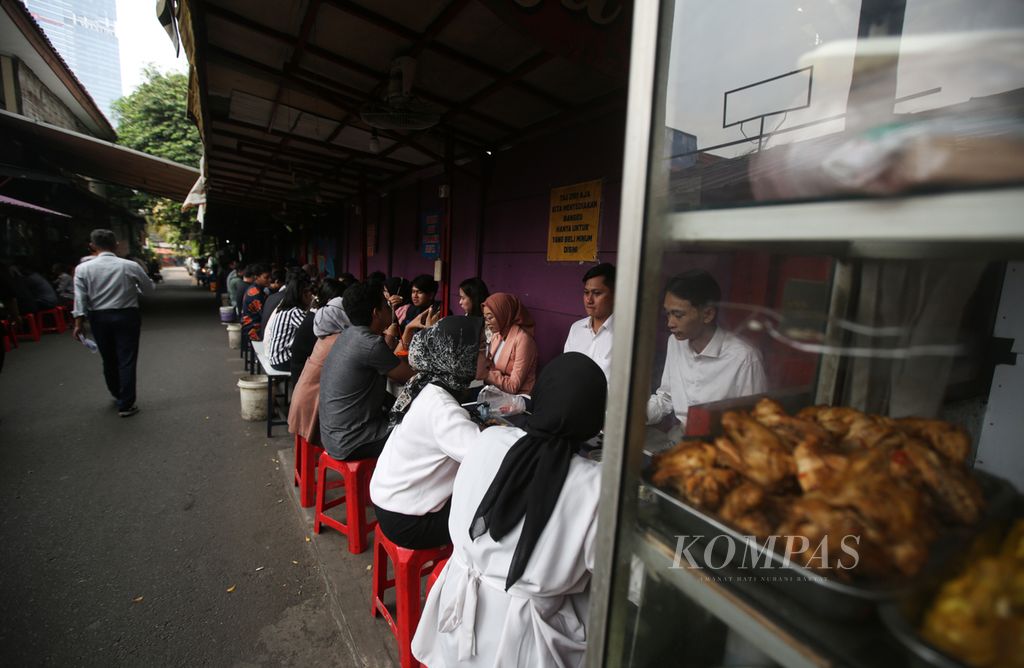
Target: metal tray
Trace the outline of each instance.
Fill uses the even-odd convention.
[[[797,563],[786,561],[784,555],[774,551],[759,553],[756,566],[748,566],[744,572],[802,604],[816,614],[834,621],[862,621],[870,617],[879,605],[903,599],[935,579],[935,573],[945,571],[945,565],[967,545],[980,528],[987,525],[993,517],[1004,517],[1012,512],[1016,497],[1013,487],[1006,481],[976,470],[976,476],[986,499],[986,514],[977,527],[948,529],[930,546],[928,562],[919,575],[914,578],[882,583],[843,582],[830,578]],[[733,543],[736,555],[741,559],[746,545],[746,536],[721,520],[694,507],[649,482],[652,470],[648,467],[644,474],[644,486],[654,497],[661,513],[681,535],[703,537],[696,543],[703,546],[701,553],[710,543],[712,553],[720,560],[729,550],[729,541]],[[729,540],[714,540],[723,535]]]

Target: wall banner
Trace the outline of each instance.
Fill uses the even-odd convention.
[[[602,189],[602,179],[552,189],[550,199],[547,261],[558,261],[592,262],[597,260],[597,247],[598,233],[601,211]]]
[[[442,217],[440,212],[435,211],[423,212],[421,217],[420,238],[420,252],[423,257],[429,259],[436,259],[440,257],[441,232]]]

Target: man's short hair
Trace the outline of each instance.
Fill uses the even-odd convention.
[[[109,251],[115,250],[117,246],[117,240],[116,236],[112,230],[99,228],[101,229],[94,229],[90,234],[90,240],[92,244],[98,248]]]
[[[353,285],[346,289],[343,296],[344,310],[353,324],[359,326],[368,326],[372,323],[373,310],[384,307],[386,303],[382,284],[375,281],[365,281]]]
[[[438,284],[433,277],[427,274],[422,274],[415,277],[411,282],[411,286],[424,293],[431,294],[436,294],[438,288]]]
[[[666,285],[666,292],[687,301],[696,308],[702,308],[706,306],[715,306],[721,299],[721,288],[711,274],[703,270],[694,269],[685,272],[671,278]]]
[[[601,277],[606,287],[613,291],[615,288],[615,280],[616,270],[613,264],[607,263],[601,263],[589,269],[584,275],[582,281],[585,285],[588,280],[594,278]]]
[[[266,273],[270,273],[271,270],[269,266],[265,264],[254,264],[249,266],[246,271],[247,276],[251,270],[251,276],[256,277]]]

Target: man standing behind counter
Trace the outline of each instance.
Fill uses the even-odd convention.
[[[563,352],[579,352],[591,358],[603,371],[606,378],[610,377],[613,332],[612,327],[614,303],[615,267],[608,263],[602,263],[589,269],[583,277],[583,302],[587,316],[571,325],[564,347]]]
[[[138,412],[136,404],[136,372],[141,324],[139,309],[139,294],[150,294],[154,289],[152,281],[137,263],[117,257],[114,252],[118,243],[113,232],[105,229],[95,229],[90,236],[90,247],[99,254],[92,260],[77,267],[74,277],[75,304],[73,313],[75,320],[73,335],[77,340],[81,337],[83,322],[87,315],[103,364],[104,378],[108,389],[116,400],[119,417],[128,417]]]
[[[717,305],[721,298],[721,289],[713,277],[703,270],[691,270],[672,278],[667,284],[664,305],[670,335],[661,385],[650,398],[647,405],[647,424],[654,424],[673,412],[681,425],[670,433],[673,438],[685,432],[689,406],[765,392],[766,379],[760,354],[750,344],[717,326]]]

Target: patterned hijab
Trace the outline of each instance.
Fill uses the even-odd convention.
[[[499,292],[490,295],[483,304],[493,313],[499,333],[503,339],[507,337],[512,325],[518,325],[533,336],[534,330],[534,320],[528,310],[514,295]]]
[[[603,371],[589,358],[579,352],[561,354],[544,368],[533,391],[533,410],[524,427],[525,433],[506,454],[491,484],[480,502],[468,532],[473,540],[487,533],[498,542],[523,520],[523,525],[506,578],[506,591],[522,576],[539,539],[546,526],[564,486],[572,459],[580,444],[596,435],[601,429],[604,420],[607,384]]]
[[[334,297],[314,313],[313,327],[315,336],[322,338],[329,335],[340,333],[352,325],[343,308],[342,297]]]
[[[410,366],[418,372],[407,383],[398,396],[390,414],[390,420],[392,427],[400,423],[415,398],[426,385],[432,383],[441,387],[453,395],[465,390],[475,378],[483,325],[482,319],[468,316],[451,316],[442,319],[434,326],[415,335],[410,344],[408,359]]]

